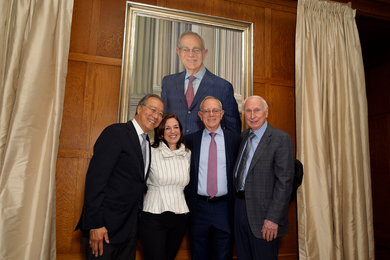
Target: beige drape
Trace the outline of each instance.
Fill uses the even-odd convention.
[[[304,165],[304,181],[298,193],[298,224],[299,254],[300,260],[311,259],[321,259],[331,260],[341,259],[360,260],[374,259],[374,243],[368,133],[368,119],[364,72],[360,43],[355,20],[355,11],[349,7],[339,3],[314,0],[299,0],[297,14],[296,45],[296,110],[297,156]]]
[[[62,112],[69,48],[71,23],[73,7],[73,0],[0,0],[0,206],[0,259],[56,259],[55,211],[55,171]]]

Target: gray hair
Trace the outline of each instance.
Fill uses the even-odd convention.
[[[146,106],[148,99],[152,97],[159,99],[162,103],[163,102],[160,96],[156,94],[150,93],[148,94],[147,94],[142,98],[141,99],[138,104],[137,107],[138,109],[138,105],[139,106],[143,107]],[[136,111],[135,115],[137,115],[137,108]]]
[[[267,111],[268,110],[268,106],[266,101],[265,100],[265,99],[260,96],[256,95],[252,95],[254,96],[251,96],[245,99],[243,103],[242,104],[242,110],[244,114],[245,110],[245,104],[248,99],[253,98],[258,98],[262,100],[264,105],[264,111]]]
[[[194,35],[196,36],[201,40],[202,44],[202,49],[205,49],[205,44],[204,40],[198,33],[191,31],[186,31],[182,33],[178,40],[178,46],[180,49],[180,43],[182,38],[187,35]]]
[[[222,109],[222,104],[220,100],[212,96],[206,96],[203,100],[200,105],[200,109],[201,111],[203,107],[203,103],[208,99],[214,99],[218,101],[220,106],[221,111]]]

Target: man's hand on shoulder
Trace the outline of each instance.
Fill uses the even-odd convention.
[[[95,257],[103,255],[103,238],[107,244],[108,242],[109,244],[108,232],[106,228],[105,227],[101,227],[103,228],[100,228],[92,230],[89,231],[89,243],[92,249],[92,254],[96,255],[95,256]]]
[[[262,232],[262,238],[266,240],[267,240],[267,242],[271,241],[274,239],[276,239],[277,235],[278,228],[278,224],[272,222],[272,221],[265,219],[264,222],[261,232]]]

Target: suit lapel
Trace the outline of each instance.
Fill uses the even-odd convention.
[[[228,135],[226,131],[224,130],[223,129],[224,136],[225,148],[225,152],[226,168],[226,175],[227,177],[227,172],[229,168],[230,163],[231,163],[229,159],[230,157],[230,148],[229,150],[230,145]]]
[[[237,160],[232,155],[233,151],[232,148],[231,150],[233,137],[231,135],[229,131],[223,130],[224,134],[225,145],[226,161],[226,175],[229,181],[230,177],[229,178],[228,174],[229,169],[233,169],[232,168],[231,166],[235,166]],[[234,170],[233,173],[233,177],[235,173],[235,171]],[[231,179],[230,181],[232,181]],[[232,165],[233,164],[235,165]]]
[[[242,139],[237,156],[237,158],[235,164],[233,174],[235,174],[237,170],[238,165],[240,157],[241,157],[243,150],[244,147],[248,138],[248,137],[250,130],[248,129],[246,130],[242,133]]]
[[[147,176],[143,175],[145,176],[145,179],[146,181],[149,175],[149,172],[151,164],[151,145],[150,145],[149,146],[149,162],[146,175]],[[146,138],[148,140],[149,144],[150,144],[150,141],[148,134]]]
[[[137,133],[133,124],[131,121],[128,121],[127,124],[128,134],[131,145],[134,149],[136,153],[137,161],[140,163],[141,169],[145,169],[145,167],[143,161],[141,146],[139,140]],[[142,175],[143,177],[145,176],[144,171],[142,171]],[[150,145],[149,148],[150,150]]]
[[[269,144],[271,140],[272,132],[273,132],[272,128],[273,127],[268,124],[266,131],[265,131],[263,136],[260,141],[252,158],[250,166],[248,170],[248,174],[251,171],[256,163],[260,158],[263,154]]]
[[[180,101],[185,107],[187,110],[187,104],[184,93],[184,86],[186,71],[184,71],[175,79],[175,83],[176,93],[178,93]]]
[[[193,149],[194,159],[194,167],[195,183],[198,183],[198,181],[199,167],[200,157],[201,142],[203,131],[199,131],[195,134],[194,135],[194,141],[193,139],[194,144],[198,143],[199,145],[194,145]]]
[[[194,108],[197,104],[201,102],[208,94],[212,85],[213,85],[213,81],[208,75],[209,72],[206,68],[206,72],[201,81],[196,94],[194,97],[194,99],[190,107],[190,109]]]

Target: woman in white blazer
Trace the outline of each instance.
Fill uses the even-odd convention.
[[[177,116],[172,114],[166,114],[155,131],[155,139],[151,151],[151,163],[149,177],[146,184],[148,188],[146,195],[144,199],[143,211],[140,218],[140,238],[145,260],[174,260],[186,231],[187,227],[187,214],[189,210],[187,206],[184,194],[184,188],[189,183],[190,177],[189,173],[190,169],[190,164],[191,152],[185,143],[181,124]]]

